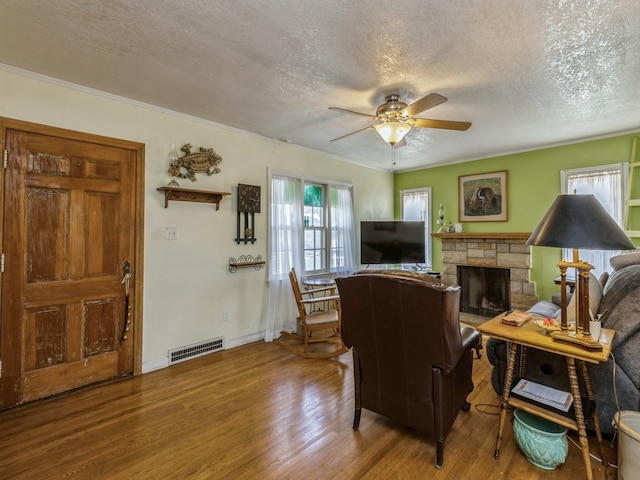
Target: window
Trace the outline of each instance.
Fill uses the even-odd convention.
[[[595,195],[607,211],[619,225],[623,227],[624,198],[626,186],[628,168],[627,164],[615,164],[602,166],[567,170],[561,171],[562,194],[569,194],[575,193],[582,194],[590,193]],[[594,265],[594,275],[599,276],[610,269],[609,259],[621,252],[617,251],[606,251],[580,250],[580,259]],[[564,259],[572,260],[572,250],[564,249],[563,253]]]
[[[268,304],[265,333],[265,340],[270,341],[278,337],[281,331],[295,331],[296,306],[292,296],[288,275],[291,268],[295,268],[301,278],[314,274],[348,275],[355,271],[355,232],[353,212],[352,186],[317,179],[306,181],[300,176],[269,172],[269,201],[268,272]]]
[[[355,254],[355,238],[351,186],[304,182],[304,212],[303,216],[305,273],[309,274],[330,272],[347,274],[352,273],[355,266],[353,259]]]
[[[269,263],[273,273],[280,275],[287,273],[292,267],[305,272],[301,277],[316,274],[351,274],[355,269],[355,232],[353,215],[352,186],[319,180],[306,181],[302,178],[286,175],[271,174],[270,179],[271,188],[270,207],[270,254],[273,258]],[[279,260],[274,263],[275,258],[287,260]]]
[[[325,186],[320,184],[304,183],[304,211],[303,222],[304,228],[304,254],[305,272],[310,273],[323,272],[328,270],[326,241],[327,239],[327,210],[325,207]]]
[[[432,267],[431,242],[431,187],[425,187],[425,188],[405,190],[400,190],[401,208],[401,213],[403,221],[425,221],[425,257],[427,269]]]

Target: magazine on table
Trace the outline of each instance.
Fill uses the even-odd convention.
[[[571,393],[559,390],[524,379],[521,379],[511,391],[518,395],[557,409],[562,411],[567,412],[573,403],[573,397]]]

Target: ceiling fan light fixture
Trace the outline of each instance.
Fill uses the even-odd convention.
[[[409,124],[396,121],[391,122],[385,122],[374,126],[378,133],[383,139],[383,140],[391,145],[394,145],[402,140],[405,136],[411,129],[411,126]]]

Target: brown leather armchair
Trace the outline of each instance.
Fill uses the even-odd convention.
[[[346,347],[352,348],[355,380],[355,412],[353,429],[358,431],[362,407],[435,437],[437,444],[435,468],[442,468],[444,442],[460,410],[469,411],[467,396],[473,389],[472,377],[473,349],[481,340],[479,333],[471,327],[459,327],[460,287],[447,286],[432,276],[408,272],[372,271],[336,279],[342,306],[342,336]]]

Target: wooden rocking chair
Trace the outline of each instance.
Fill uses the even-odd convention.
[[[294,333],[281,332],[281,337],[276,341],[279,345],[296,354],[306,358],[331,358],[339,356],[348,351],[342,341],[340,330],[340,299],[335,285],[316,289],[301,291],[296,272],[292,269],[289,276],[294,296],[297,304],[302,332],[302,337]],[[310,348],[310,344],[321,344],[326,344],[318,348]],[[326,310],[319,309],[321,304],[325,306]]]

